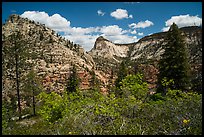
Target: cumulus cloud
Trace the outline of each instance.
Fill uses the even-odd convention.
[[[120,19],[129,18],[133,18],[133,15],[128,15],[128,11],[123,9],[116,9],[116,11],[111,12],[111,14],[110,15],[115,18],[119,20]]]
[[[164,32],[169,30],[170,26],[168,27],[166,27],[162,28],[163,33]]]
[[[73,43],[79,44],[87,51],[91,50],[92,49],[96,39],[101,35],[115,43],[130,43],[138,41],[137,37],[135,36],[128,36],[131,32],[131,30],[128,31],[121,28],[117,25],[102,26],[92,27],[85,27],[87,28],[79,27],[73,27],[71,26],[71,22],[66,19],[60,15],[59,14],[55,14],[51,16],[44,12],[34,11],[25,11],[21,16],[21,17],[31,19],[29,20],[34,20],[35,22],[39,22],[56,31],[57,32],[64,32],[62,36],[69,40],[75,42]],[[136,33],[136,29],[135,31],[132,31],[132,33]]]
[[[136,36],[130,36],[129,37],[128,32],[132,33],[130,31],[124,30],[117,25],[111,25],[109,26],[105,26],[101,27],[100,32],[101,34],[102,32],[101,36],[103,36],[111,41],[115,43],[130,43],[137,42],[138,40]]]
[[[69,40],[73,41],[75,43],[80,45],[87,51],[91,50],[91,49],[93,46],[98,36],[99,38],[99,34],[95,34],[95,35],[92,33],[98,33],[100,28],[98,27],[90,27],[86,28],[78,27],[71,27],[73,28],[69,28],[69,30],[65,32],[65,33],[64,37]]]
[[[70,40],[77,44],[80,44],[85,50],[86,51],[92,50],[90,49],[94,47],[93,46],[96,40],[99,36],[100,35],[85,35],[81,34],[79,35],[66,35],[64,36],[65,38]]]
[[[144,21],[141,21],[137,23],[133,23],[128,25],[129,27],[133,29],[140,28],[144,28],[149,27],[155,24],[152,24],[154,23],[148,20]]]
[[[86,28],[78,27],[72,27],[70,28],[64,33],[69,34],[75,35],[84,34],[89,34],[94,32],[98,32],[100,28],[98,27],[90,27]]]
[[[124,30],[117,25],[111,25],[109,26],[96,27],[82,28],[78,27],[78,28],[73,27],[67,34],[66,32],[65,38],[69,39],[69,40],[73,41],[78,44],[82,45],[86,51],[90,51],[94,44],[96,39],[100,36],[103,36],[109,40],[115,43],[130,43],[137,42],[138,40],[136,36],[129,36],[127,33],[130,31]],[[93,33],[94,32],[97,34],[93,35]],[[87,33],[85,33],[85,30],[87,30]]]
[[[139,41],[138,40],[136,36],[123,35],[119,35],[107,36],[103,34],[102,35],[102,36],[111,41],[114,43],[124,44],[131,43]]]
[[[168,31],[170,27],[173,23],[177,24],[178,27],[181,28],[179,27],[192,26],[198,26],[202,25],[202,18],[199,18],[197,14],[197,16],[191,16],[188,14],[186,15],[172,16],[170,19],[165,22],[165,26],[167,26],[163,28],[162,31]]]
[[[127,32],[128,31],[124,30],[117,25],[112,25],[108,26],[104,26],[100,28],[100,32],[108,36],[112,35],[116,35],[123,34]]]
[[[100,10],[98,10],[97,13],[99,16],[104,16],[105,14],[105,12],[103,12]]]
[[[51,28],[52,29],[56,31],[66,31],[67,29],[70,25],[70,21],[69,21],[60,15],[59,14],[55,14],[51,16],[50,16],[46,13],[45,12],[33,11],[25,11],[24,13],[20,15],[21,17],[31,19],[29,20],[34,20],[35,22],[39,22],[46,25],[46,26]]]

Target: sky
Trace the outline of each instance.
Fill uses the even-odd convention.
[[[102,36],[107,39],[115,43],[121,43],[121,44],[137,42],[140,39],[145,36],[160,32],[167,31],[172,23],[176,23],[178,27],[193,26],[202,26],[202,2],[2,2],[2,23],[6,23],[5,22],[11,14],[17,14],[24,18],[27,18],[41,23],[54,30],[62,36],[72,41],[77,44],[80,44],[87,52],[93,48],[95,41],[97,37]]]

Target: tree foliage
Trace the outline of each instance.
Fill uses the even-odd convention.
[[[133,95],[135,98],[140,100],[145,99],[145,97],[147,93],[148,90],[147,83],[142,80],[143,75],[139,73],[135,74],[137,75],[129,75],[124,78],[121,82],[122,87],[121,85],[121,87],[123,94],[127,95],[125,96],[129,95]]]
[[[20,92],[22,92],[22,88],[24,84],[23,79],[23,77],[27,70],[31,69],[30,68],[33,64],[31,60],[34,56],[32,54],[32,50],[31,45],[26,39],[24,35],[19,31],[15,31],[11,34],[7,36],[4,36],[2,50],[2,56],[3,60],[2,61],[3,81],[3,86],[6,79],[13,81],[15,85],[12,86],[15,87],[18,102],[19,118],[21,118],[21,111],[20,100],[21,102],[20,95],[21,97]],[[3,89],[4,91],[4,86]]]
[[[28,102],[30,103],[28,104],[32,104],[33,110],[33,115],[36,115],[36,101],[35,99],[37,95],[41,92],[42,88],[41,81],[39,77],[38,78],[36,73],[32,68],[25,77],[24,83],[25,82],[26,84],[24,86],[24,90],[26,93],[25,92],[26,99],[24,99]]]
[[[179,30],[177,25],[174,22],[173,24],[170,28],[167,35],[167,43],[164,47],[165,51],[163,54],[161,59],[159,63],[159,68],[158,83],[158,87],[157,92],[161,92],[164,94],[166,94],[167,88],[183,90],[187,90],[190,86],[189,79],[189,73],[188,54],[185,42],[184,44],[184,39],[182,35],[180,30]],[[164,80],[165,77],[168,80],[166,81],[172,80],[175,82],[170,84],[166,87],[162,85],[162,81]]]
[[[42,92],[37,96],[38,100],[39,100],[43,102],[43,105],[39,111],[39,113],[43,118],[43,119],[49,123],[51,123],[57,120],[62,117],[62,113],[61,115],[63,108],[63,103],[62,103],[63,101],[61,96],[54,92],[52,92],[48,94],[44,92]]]
[[[68,92],[76,92],[78,88],[79,84],[79,79],[77,75],[77,70],[75,65],[73,65],[72,70],[71,68],[69,79],[68,77],[66,90]]]

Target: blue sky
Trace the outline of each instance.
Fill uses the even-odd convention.
[[[89,51],[93,46],[96,38],[101,35],[110,40],[116,43],[129,43],[138,41],[141,38],[147,35],[154,33],[163,31],[167,31],[170,25],[174,22],[180,27],[196,25],[202,25],[202,2],[2,2],[2,22],[4,23],[7,18],[12,14],[18,14],[24,17],[40,22],[53,29],[62,35],[66,38],[84,47],[86,51]]]

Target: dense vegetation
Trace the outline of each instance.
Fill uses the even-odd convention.
[[[6,107],[3,106],[2,112],[3,114],[3,134],[80,134],[84,135],[97,134],[110,134],[114,135],[123,134],[137,134],[135,135],[144,134],[142,135],[159,134],[183,135],[190,134],[202,134],[202,96],[191,92],[186,93],[179,90],[169,90],[166,96],[164,97],[159,93],[152,95],[147,94],[146,89],[146,83],[140,83],[141,74],[129,75],[123,79],[122,88],[124,94],[117,98],[113,92],[106,96],[97,91],[98,90],[83,91],[78,90],[75,92],[68,93],[66,92],[61,96],[54,92],[49,93],[41,92],[37,97],[40,102],[37,107],[37,116],[29,119],[28,121],[37,121],[32,125],[23,125],[22,122],[7,121],[8,116]],[[138,81],[133,84],[132,80]]]
[[[25,97],[29,98],[32,97],[32,100],[28,101],[28,107],[21,111],[21,110],[16,111],[17,107],[15,98],[13,98],[9,101],[3,100],[2,105],[2,134],[20,134],[22,135],[27,134],[44,135],[51,134],[66,135],[70,134],[87,135],[123,135],[127,134],[132,135],[202,135],[202,95],[190,90],[186,91],[186,87],[190,86],[186,79],[186,71],[187,65],[185,60],[181,61],[181,59],[174,65],[170,64],[176,53],[179,52],[177,56],[187,54],[178,48],[182,42],[178,42],[176,45],[178,49],[176,50],[166,50],[160,64],[161,69],[160,70],[158,92],[153,94],[149,91],[147,82],[143,79],[143,75],[137,68],[137,64],[134,64],[134,69],[132,73],[128,69],[127,61],[121,63],[114,86],[110,87],[109,94],[105,95],[100,92],[94,71],[91,72],[91,86],[90,90],[82,91],[78,87],[80,81],[77,75],[75,66],[71,69],[71,73],[67,80],[67,84],[64,92],[60,95],[53,91],[48,93],[42,89],[36,74],[32,69],[23,77],[24,81],[22,88],[25,92]],[[175,33],[179,33],[174,23],[171,28],[175,29]],[[173,33],[174,31],[169,33],[169,37],[178,36]],[[173,77],[175,72],[181,74],[177,77]],[[174,74],[165,75],[170,71],[174,71]],[[25,114],[33,114],[28,117],[22,116]],[[20,116],[20,120],[14,118],[14,116]],[[167,47],[175,44],[171,45],[172,39],[169,44],[167,42]],[[164,57],[168,57],[166,61]],[[181,80],[179,82],[177,78]]]

